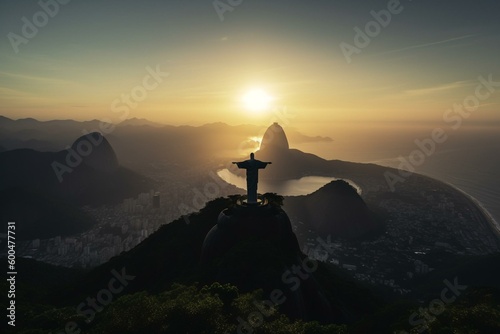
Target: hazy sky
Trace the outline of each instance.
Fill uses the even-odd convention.
[[[296,115],[295,121],[309,124],[350,121],[373,122],[377,121],[442,122],[446,110],[468,98],[473,104],[480,76],[500,83],[500,4],[499,0],[439,1],[423,0],[381,1],[316,0],[312,1],[256,0],[221,0],[218,13],[212,0],[103,1],[73,0],[54,8],[55,0],[43,0],[52,16],[40,12],[42,8],[38,1],[0,0],[0,114],[12,118],[33,117],[39,119],[107,119],[118,122],[122,116],[143,118],[171,124],[195,124],[222,121],[232,124],[247,123],[268,124],[273,115],[272,111],[252,112],[245,109],[240,99],[251,88],[260,88],[273,98],[270,108],[285,107]],[[481,105],[467,121],[476,123],[500,122],[500,84],[495,88],[481,88]],[[371,11],[387,13],[388,7],[393,12],[389,23],[375,23]],[[355,27],[369,28],[369,43],[361,37],[355,42]],[[349,57],[342,51],[341,44],[353,51]],[[150,76],[157,69],[170,75]],[[36,33],[29,26],[34,23],[38,25]]]

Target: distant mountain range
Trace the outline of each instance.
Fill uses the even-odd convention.
[[[0,116],[0,146],[7,150],[22,148],[29,148],[41,151],[59,151],[65,148],[67,144],[83,134],[94,132],[102,132],[115,150],[121,165],[135,170],[150,169],[152,164],[161,161],[174,161],[182,164],[187,163],[191,164],[209,160],[231,157],[235,151],[243,149],[259,149],[259,143],[252,139],[257,133],[263,133],[265,127],[250,125],[231,126],[223,123],[214,123],[196,127],[190,126],[174,126],[161,124],[142,119],[132,118],[115,125],[105,123],[95,120],[82,122],[71,120],[38,121],[32,118],[15,120]],[[295,143],[332,141],[332,138],[306,135],[292,129],[288,129],[288,137]],[[107,134],[100,130],[104,127],[110,129]]]

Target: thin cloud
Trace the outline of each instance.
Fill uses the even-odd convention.
[[[405,94],[415,96],[429,95],[437,93],[440,93],[461,88],[470,86],[474,84],[472,81],[458,81],[456,82],[440,85],[424,88],[408,90],[404,91]]]
[[[13,89],[9,87],[4,87],[0,86],[0,96],[2,96],[2,98],[11,97],[23,97],[28,94],[27,93],[22,91]]]
[[[15,79],[41,82],[53,84],[62,84],[66,85],[69,83],[74,83],[69,81],[56,78],[45,77],[41,77],[37,76],[20,74],[18,73],[0,72],[0,76],[1,75]]]
[[[379,55],[383,55],[401,52],[404,51],[416,49],[423,48],[436,45],[445,44],[455,41],[462,40],[477,36],[476,34],[469,34],[461,36],[452,38],[451,38],[444,40],[428,43],[410,46],[398,49],[392,50],[378,54]]]
[[[9,103],[23,103],[21,104],[31,103],[35,104],[40,103],[46,103],[51,102],[51,99],[43,96],[35,95],[31,93],[14,89],[8,87],[4,87],[0,86],[0,98],[4,101],[9,101]]]

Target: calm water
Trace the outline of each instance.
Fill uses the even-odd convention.
[[[329,183],[338,179],[339,178],[312,176],[308,176],[297,180],[279,181],[260,180],[258,186],[259,193],[273,192],[285,196],[293,196],[306,195],[314,192]],[[242,189],[246,189],[246,178],[234,174],[227,169],[223,169],[217,173],[223,180]],[[345,180],[359,192],[360,194],[362,189],[350,180]]]

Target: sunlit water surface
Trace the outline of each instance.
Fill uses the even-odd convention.
[[[331,182],[340,179],[332,177],[308,176],[298,179],[282,181],[259,180],[258,187],[259,193],[273,192],[285,196],[295,196],[311,194],[325,185]],[[218,176],[228,183],[242,189],[246,189],[246,179],[233,173],[227,169],[224,169],[217,172]],[[358,193],[361,193],[361,188],[350,180],[344,180],[356,189]]]

